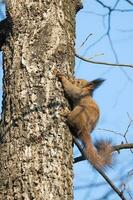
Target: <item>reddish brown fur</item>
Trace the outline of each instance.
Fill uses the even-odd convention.
[[[92,91],[95,87],[92,80],[91,84],[85,80],[74,80],[67,78],[63,75],[58,72],[56,73],[60,80],[69,99],[72,100],[73,104],[73,110],[68,113],[67,118],[69,124],[73,131],[73,134],[82,141],[85,147],[87,156],[89,161],[91,162],[91,164],[98,168],[102,168],[106,166],[106,165],[110,165],[112,161],[112,148],[111,144],[105,141],[96,144],[97,150],[94,146],[91,140],[91,136],[90,135],[93,130],[95,127],[99,118],[99,109],[95,101],[91,98]]]

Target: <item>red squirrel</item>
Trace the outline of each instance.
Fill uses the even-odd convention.
[[[56,70],[56,76],[58,77],[61,82],[68,99],[72,101],[72,111],[68,111],[67,114],[67,121],[70,128],[71,131],[72,129],[72,134],[77,138],[81,140],[85,148],[85,150],[87,158],[93,166],[101,169],[112,164],[112,146],[110,142],[102,140],[100,141],[94,146],[91,139],[91,133],[95,127],[98,121],[99,117],[99,108],[95,101],[93,100],[92,95],[93,91],[98,87],[101,85],[104,80],[102,79],[97,79],[90,82],[89,82],[85,80],[68,78],[67,77]]]

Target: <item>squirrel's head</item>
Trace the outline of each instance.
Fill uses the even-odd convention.
[[[81,88],[88,87],[90,87],[90,90],[94,90],[100,86],[105,80],[101,78],[97,78],[99,79],[96,79],[92,81],[88,81],[81,79],[75,79],[74,82],[75,85]]]
[[[73,84],[77,86],[78,87],[83,88],[88,86],[89,82],[85,80],[81,79],[75,79],[74,81],[73,79]]]
[[[74,84],[78,87],[83,88],[83,91],[86,93],[88,93],[88,95],[93,95],[93,91],[99,87],[105,80],[100,78],[96,79],[92,81],[89,82],[89,81],[84,80],[80,79],[74,80]]]

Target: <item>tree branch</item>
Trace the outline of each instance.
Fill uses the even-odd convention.
[[[116,66],[121,67],[128,67],[133,68],[133,65],[129,64],[118,64],[106,62],[94,61],[88,59],[81,56],[76,53],[75,52],[75,56],[80,59],[86,62],[88,62],[94,64],[98,64],[111,66],[115,66],[116,68]]]
[[[133,5],[133,3],[129,0],[124,0],[127,2],[131,5]]]
[[[122,144],[113,146],[113,151],[118,151],[119,152],[121,150],[125,149],[129,149],[133,148],[133,143],[129,143],[131,144]],[[83,156],[83,153],[82,156],[81,156],[74,158],[74,163],[75,163],[86,160],[86,158],[87,157]]]
[[[126,200],[123,194],[124,193],[120,191],[113,183],[108,177],[102,170],[97,168],[97,167],[94,166],[94,167],[101,175],[107,182],[111,187],[118,195],[122,200]],[[87,159],[87,157],[83,149],[75,137],[74,140],[74,141],[79,150],[84,158]]]
[[[129,143],[131,144],[122,144],[113,146],[113,151],[119,151],[125,149],[129,149],[133,148],[133,143]]]

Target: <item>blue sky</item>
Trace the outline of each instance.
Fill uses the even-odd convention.
[[[97,130],[100,128],[112,130],[124,134],[130,121],[129,116],[133,120],[133,108],[132,104],[133,100],[133,68],[124,68],[99,65],[87,63],[76,58],[76,69],[75,73],[76,77],[91,80],[100,77],[106,79],[106,82],[95,92],[94,97],[100,108],[101,112],[100,119],[95,130],[93,131],[92,136],[94,141],[98,138],[110,138],[114,144],[119,144],[123,141],[125,143],[124,138],[116,134],[110,132]],[[84,57],[89,58],[94,56],[93,60],[110,62],[115,63],[117,62],[107,36],[102,37],[107,32],[108,26],[108,16],[103,17],[102,15],[107,15],[108,9],[104,8],[94,0],[84,0],[84,9],[77,14],[76,43],[76,50],[79,55],[83,55]],[[132,26],[133,16],[133,8],[126,3],[126,1],[120,1],[116,9],[127,9],[127,12],[116,11],[111,13],[110,30],[110,35],[115,52],[116,52],[119,63],[128,64],[133,64],[133,58],[132,54],[133,50],[133,30]],[[75,200],[91,200],[100,199],[106,192],[110,191],[110,186],[104,184],[103,178],[85,161],[74,165],[75,179],[74,178],[75,193],[74,191]],[[113,181],[119,187],[120,183],[125,182],[133,196],[133,176],[127,184],[128,172],[132,169],[133,155],[129,150],[121,151],[120,155],[116,154],[115,159],[115,166],[106,172],[112,180],[116,179],[119,180],[121,176],[122,181]],[[133,142],[133,126],[131,125],[127,134],[127,138],[130,143]],[[102,1],[108,6],[113,6],[116,1],[110,0],[108,1]],[[108,200],[113,200],[111,199],[119,200],[119,196],[115,195],[105,198]],[[92,34],[82,48],[79,47],[89,34]],[[90,187],[90,184],[97,184],[103,182],[103,186],[98,186]],[[78,149],[74,149],[75,156],[79,155]],[[129,195],[125,191],[125,194],[129,199]],[[100,38],[102,38],[100,41],[95,44]],[[100,56],[95,56],[97,54]]]
[[[0,105],[2,101],[2,79],[3,75],[2,64],[2,52],[0,52],[0,67],[1,65],[0,70]],[[5,19],[5,5],[2,3],[0,3],[0,19],[1,21],[4,17]],[[1,105],[0,107],[0,113],[1,111]]]
[[[100,108],[101,112],[99,123],[98,123],[96,128],[92,134],[93,140],[100,138],[111,138],[114,145],[115,144],[120,144],[122,141],[125,142],[123,137],[113,133],[99,130],[99,128],[112,130],[124,134],[130,121],[129,118],[133,119],[133,108],[132,104],[133,100],[133,69],[131,68],[110,67],[86,63],[78,59],[76,59],[75,73],[76,77],[88,80],[92,80],[99,77],[106,79],[106,82],[95,92],[94,97]],[[107,36],[103,37],[103,35],[107,32],[108,26],[108,16],[106,16],[108,10],[104,8],[94,0],[84,0],[84,8],[77,15],[76,26],[76,49],[77,53],[87,58],[94,57],[93,60],[104,61],[115,63],[116,59],[113,52]],[[110,35],[112,43],[118,58],[119,63],[133,64],[133,29],[132,25],[133,17],[133,12],[132,7],[127,4],[125,0],[120,0],[117,9],[127,9],[127,12],[119,12],[121,11],[112,12],[111,17],[111,22]],[[91,200],[100,199],[105,193],[110,191],[110,186],[108,186],[100,175],[85,161],[74,165],[74,200]],[[121,176],[121,180],[128,185],[129,191],[133,193],[133,181],[129,179],[128,174],[132,169],[133,155],[130,151],[126,150],[116,155],[116,163],[112,169],[107,170],[107,173],[112,180],[116,180],[114,182],[119,188],[120,184],[119,180]],[[133,142],[133,126],[131,126],[128,131],[127,138],[129,142]],[[0,73],[0,102],[2,98],[2,67]],[[109,200],[120,200],[117,195],[114,194],[106,199]],[[110,0],[106,1],[102,1],[110,6],[115,4],[116,0]],[[3,4],[1,4],[0,16],[1,20],[4,17]],[[89,34],[93,34],[88,39],[82,48],[79,47]],[[79,155],[78,149],[74,148],[74,152],[75,156]],[[0,55],[0,63],[2,63],[2,58]],[[130,198],[126,191],[127,198]],[[132,175],[130,179],[133,179]]]

